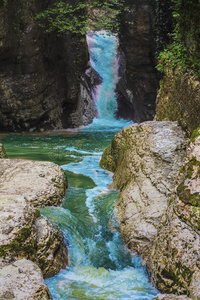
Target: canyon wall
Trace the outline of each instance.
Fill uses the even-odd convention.
[[[87,44],[84,36],[80,36],[76,34],[66,34],[59,36],[54,32],[47,34],[44,33],[44,29],[38,26],[38,21],[34,20],[35,15],[45,9],[51,4],[52,0],[40,1],[36,0],[26,1],[21,1],[11,0],[5,1],[1,0],[0,3],[0,131],[33,131],[74,127],[89,123],[96,113],[92,102],[87,92],[88,77],[83,74],[87,68],[88,56]]]
[[[155,63],[154,58],[156,49],[155,44],[155,32],[153,26],[156,17],[155,14],[155,2],[146,0],[141,1],[135,0],[136,1],[126,0],[125,3],[126,3],[121,22],[121,28],[119,37],[120,41],[121,56],[120,65],[120,71],[119,75],[120,79],[117,87],[118,103],[119,106],[117,115],[121,117],[129,118],[137,122],[148,120],[152,120],[154,115],[155,109],[156,90],[158,87],[158,76],[154,67]]]

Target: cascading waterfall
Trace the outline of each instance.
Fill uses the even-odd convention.
[[[106,299],[128,299],[147,300],[152,299],[157,295],[157,291],[152,287],[145,270],[138,256],[132,257],[122,242],[113,213],[113,207],[118,195],[117,191],[109,189],[112,179],[112,174],[99,168],[99,161],[103,150],[110,142],[115,133],[130,123],[127,120],[115,120],[116,101],[114,91],[117,78],[117,64],[116,59],[117,41],[114,36],[101,33],[97,34],[88,34],[88,42],[91,59],[91,64],[103,79],[103,83],[98,89],[96,99],[99,116],[88,126],[77,132],[55,134],[51,136],[28,138],[18,136],[16,142],[18,149],[13,151],[13,156],[20,152],[19,148],[26,144],[26,149],[32,150],[32,157],[27,155],[28,158],[34,158],[33,150],[48,151],[56,154],[51,156],[54,162],[61,164],[67,174],[69,185],[62,207],[41,209],[41,213],[51,221],[59,226],[69,247],[71,266],[52,278],[46,279],[47,284],[54,299],[83,299],[87,300]],[[9,150],[9,142],[13,145],[13,141],[4,139],[4,143]],[[59,152],[59,157],[55,155]]]

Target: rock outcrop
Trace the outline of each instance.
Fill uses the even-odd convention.
[[[38,300],[40,299],[45,300],[52,299],[47,287],[43,279],[42,273],[37,265],[30,261],[25,259],[22,259],[15,262],[0,269],[0,299],[4,300],[5,299],[26,300],[24,299],[30,300],[34,300],[32,299]]]
[[[34,18],[36,14],[47,8],[53,2],[50,0],[42,1],[36,0],[24,1],[2,0],[0,3],[0,125],[1,131],[34,131],[75,127],[88,123],[94,118],[95,114],[94,103],[87,93],[82,76],[87,68],[88,58],[88,51],[85,37],[75,34],[65,34],[59,37],[55,31],[48,34],[44,33],[44,29],[38,26],[38,22]],[[68,0],[69,4],[74,1]]]
[[[199,126],[200,122],[200,80],[188,73],[183,74],[178,70],[173,71],[168,69],[163,79],[159,92],[157,96],[156,105],[156,113],[155,120],[159,121],[164,120],[178,121],[187,132],[190,136],[194,130]]]
[[[200,299],[200,258],[199,254],[200,248],[200,166],[200,131],[199,127],[193,134],[187,149],[187,154],[184,160],[177,182],[177,187],[176,192],[171,199],[170,204],[166,212],[163,216],[160,223],[157,238],[148,264],[151,275],[158,288],[162,291],[170,293],[171,292],[178,294],[187,294],[193,299]]]
[[[113,181],[113,186],[121,191],[115,209],[122,235],[128,247],[135,253],[141,254],[152,280],[156,286],[165,295],[160,295],[155,299],[200,299],[200,178],[200,127],[194,131],[188,144],[184,133],[177,122],[161,121],[163,122],[146,122],[136,126],[130,126],[124,129],[115,136],[111,144],[102,155],[101,166],[114,172]]]
[[[164,212],[167,208],[170,198],[173,194],[175,187],[175,180],[180,169],[185,152],[186,142],[184,133],[176,122],[146,122],[136,126],[130,126],[124,129],[115,135],[110,146],[105,150],[100,163],[102,167],[114,172],[113,181],[113,186],[121,191],[118,202],[116,204],[115,210],[123,238],[129,249],[136,253],[139,253],[145,260],[149,257],[157,232],[160,220]]]
[[[25,160],[19,160],[1,159],[0,162],[0,250],[0,263],[1,267],[17,259],[25,258],[34,261],[42,270],[44,277],[50,277],[57,273],[68,264],[68,251],[63,238],[59,230],[48,222],[44,217],[40,217],[39,207],[54,205],[60,205],[65,192],[66,184],[65,178],[60,167],[52,163],[46,162],[41,162]]]
[[[156,49],[155,44],[155,35],[153,27],[155,16],[155,1],[143,0],[125,0],[125,7],[123,11],[123,15],[121,21],[121,28],[119,36],[120,48],[123,54],[121,54],[119,78],[120,78],[117,87],[118,108],[117,115],[124,118],[130,118],[136,122],[140,122],[153,119],[155,112],[156,91],[158,87],[158,74],[156,74],[154,57]]]

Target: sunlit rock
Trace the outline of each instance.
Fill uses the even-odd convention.
[[[120,189],[121,192],[117,203],[115,209],[124,241],[133,252],[138,253],[144,258],[147,258],[150,254],[154,240],[155,240],[160,220],[164,212],[167,208],[170,198],[175,191],[175,181],[182,163],[183,157],[185,153],[186,140],[183,132],[176,122],[145,122],[138,126],[132,125],[120,131],[113,139],[110,147],[105,150],[101,160],[100,165],[114,172],[113,181],[114,188]]]
[[[45,283],[41,272],[38,266],[34,263],[26,259],[22,259],[7,265],[0,269],[0,299],[14,299],[18,300],[27,299],[33,300],[32,299],[38,300],[39,299],[45,300],[52,299]]]
[[[36,207],[41,207],[54,205],[55,206],[61,205],[65,192],[67,184],[62,169],[58,166],[50,162],[43,162],[27,160],[22,160],[16,159],[12,160],[8,159],[2,159],[0,162],[0,194],[6,194],[21,195],[26,197],[26,200]]]
[[[177,187],[176,192],[170,201],[169,206],[166,212],[163,216],[161,220],[155,245],[149,260],[149,269],[151,272],[152,278],[160,290],[168,293],[187,294],[193,299],[200,299],[200,262],[199,258],[200,244],[200,213],[199,190],[200,164],[200,132],[199,127],[193,134],[187,149],[187,154],[184,159],[177,181]]]

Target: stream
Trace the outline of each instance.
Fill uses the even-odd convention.
[[[87,300],[106,299],[127,299],[146,300],[153,299],[159,292],[152,287],[145,269],[141,264],[141,260],[139,256],[132,257],[128,250],[123,244],[113,212],[113,207],[119,193],[109,187],[112,182],[112,173],[99,168],[99,162],[104,148],[109,145],[113,137],[117,132],[132,123],[124,119],[115,120],[115,111],[117,107],[114,90],[118,77],[117,54],[117,39],[111,35],[100,33],[98,34],[88,34],[88,42],[90,53],[90,62],[92,66],[103,78],[103,83],[96,89],[96,101],[98,116],[90,125],[79,129],[58,131],[36,134],[11,134],[4,137],[2,141],[7,150],[8,158],[23,158],[52,161],[62,166],[67,176],[69,185],[62,207],[50,207],[41,209],[41,213],[61,229],[69,249],[70,267],[51,278],[45,280],[53,299],[83,299]]]

